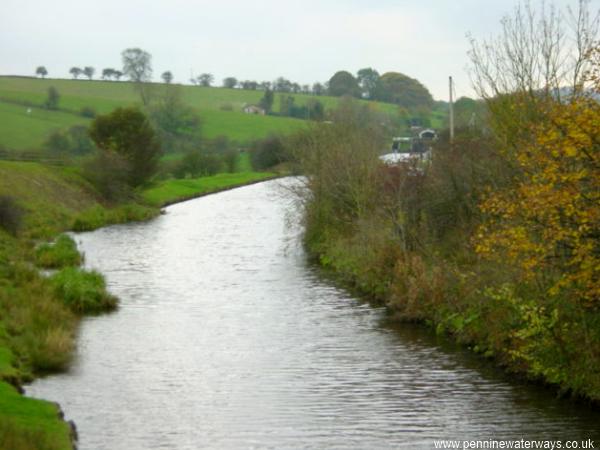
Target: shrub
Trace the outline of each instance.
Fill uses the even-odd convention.
[[[250,151],[250,156],[252,167],[256,170],[265,170],[285,161],[289,160],[283,141],[279,136],[272,135],[267,138],[255,141],[252,145]]]
[[[80,109],[80,114],[82,117],[91,118],[95,118],[97,114],[95,109],[91,107],[85,106]]]
[[[95,271],[87,271],[73,267],[69,267],[61,270],[51,277],[51,281],[56,295],[61,298],[72,311],[79,314],[88,313],[95,313],[113,310],[117,307],[117,298],[107,292],[104,277],[99,273]]]
[[[9,233],[13,235],[16,235],[21,227],[24,210],[17,204],[13,197],[5,195],[0,195],[0,227],[4,229]]]
[[[223,161],[225,165],[228,172],[233,173],[237,171],[239,164],[239,152],[235,150],[231,149],[226,151],[223,155]]]
[[[156,173],[161,155],[161,145],[156,133],[146,115],[138,109],[131,107],[127,108],[118,108],[109,114],[98,116],[91,124],[89,134],[95,143],[109,159],[114,155],[119,156],[121,161],[125,163],[126,182],[132,187],[136,187],[146,182]],[[104,172],[105,176],[111,177],[110,173]]]
[[[222,159],[213,154],[208,154],[198,150],[196,150],[186,154],[179,163],[174,172],[175,178],[184,178],[188,176],[193,178],[201,176],[211,176],[217,173],[221,170],[222,163]]]
[[[48,95],[46,100],[44,104],[45,107],[50,110],[57,110],[60,98],[60,96],[56,88],[52,86],[51,85],[48,89]]]
[[[76,125],[65,131],[61,130],[57,130],[51,133],[46,139],[43,144],[43,148],[49,152],[58,155],[72,154],[75,155],[82,155],[90,153],[95,149],[94,143],[89,136],[87,127],[80,125]]]
[[[112,201],[118,201],[127,198],[131,195],[131,189],[127,181],[130,168],[126,160],[121,156],[112,152],[100,152],[94,157],[83,164],[83,175],[96,189],[105,199]]]
[[[83,155],[91,153],[95,150],[95,146],[89,135],[87,127],[82,125],[76,125],[69,128],[68,132],[70,143],[70,147],[69,149],[70,153],[77,155]]]
[[[69,236],[63,234],[52,244],[48,243],[41,245],[36,249],[35,256],[36,264],[41,267],[46,268],[60,268],[70,266],[76,266],[80,264],[82,260],[81,255],[77,249],[75,241]]]
[[[220,105],[220,110],[225,111],[233,111],[233,105],[230,103],[225,103]]]
[[[48,151],[55,154],[64,154],[69,152],[71,146],[70,144],[69,137],[62,131],[58,130],[51,133],[46,139],[43,144],[43,148]]]

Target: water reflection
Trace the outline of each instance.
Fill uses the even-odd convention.
[[[599,414],[576,410],[567,402],[554,400],[551,393],[511,381],[463,351],[438,345],[430,334],[412,326],[392,326],[385,321],[385,311],[360,302],[319,277],[306,263],[302,250],[295,240],[296,231],[286,226],[284,219],[288,201],[282,198],[276,182],[268,182],[171,206],[167,214],[150,222],[111,227],[77,236],[86,255],[86,264],[106,274],[111,290],[123,300],[120,310],[114,314],[86,319],[81,327],[77,360],[69,373],[37,380],[27,393],[60,402],[68,418],[78,423],[81,449],[318,448],[432,448],[433,439],[584,439],[598,434]]]

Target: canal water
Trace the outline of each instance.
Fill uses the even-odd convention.
[[[164,215],[145,223],[113,226],[75,236],[89,266],[105,274],[111,291],[122,299],[120,309],[114,313],[85,319],[80,327],[76,360],[69,372],[37,380],[27,388],[28,395],[60,402],[67,419],[77,423],[81,450],[239,448],[434,448],[434,440],[516,439],[571,440],[600,439],[600,414],[554,397],[554,392],[515,381],[466,351],[440,341],[420,327],[388,324],[384,310],[368,305],[323,279],[307,262],[299,241],[299,231],[288,219],[293,206],[282,185],[293,180],[262,183],[169,206]]]

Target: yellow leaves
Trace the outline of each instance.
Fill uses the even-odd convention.
[[[506,189],[499,191],[488,191],[479,207],[487,218],[477,232],[474,244],[477,253],[486,257],[518,264],[523,270],[524,279],[552,267],[553,272],[562,274],[548,290],[553,296],[565,289],[575,290],[581,299],[588,303],[600,302],[600,107],[597,103],[582,100],[567,104],[557,104],[550,112],[547,120],[537,125],[530,141],[526,142],[512,155],[522,170],[519,179]]]

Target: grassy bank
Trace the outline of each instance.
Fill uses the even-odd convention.
[[[267,172],[241,172],[239,173],[222,173],[209,177],[205,177],[193,179],[173,179],[164,181],[153,187],[146,189],[143,193],[143,197],[145,201],[152,205],[161,206],[174,203],[203,195],[237,187],[265,180],[276,176],[276,174]]]
[[[64,230],[91,230],[108,224],[150,219],[158,214],[160,206],[180,200],[269,178],[274,174],[248,171],[247,157],[240,164],[247,171],[236,173],[226,173],[195,179],[163,180],[138,193],[138,200],[123,204],[107,204],[81,176],[77,168],[51,167],[35,163],[0,161],[0,196],[11,196],[22,213],[22,225],[17,237],[0,229],[0,447],[13,450],[30,449],[71,449],[70,427],[59,417],[58,407],[51,403],[22,396],[15,387],[40,374],[63,370],[68,367],[75,345],[75,334],[81,315],[113,309],[116,301],[104,288],[104,280],[100,274],[76,269],[82,259],[69,238],[61,237],[51,244],[45,243]],[[59,269],[56,274],[48,278],[40,275],[40,268]]]

